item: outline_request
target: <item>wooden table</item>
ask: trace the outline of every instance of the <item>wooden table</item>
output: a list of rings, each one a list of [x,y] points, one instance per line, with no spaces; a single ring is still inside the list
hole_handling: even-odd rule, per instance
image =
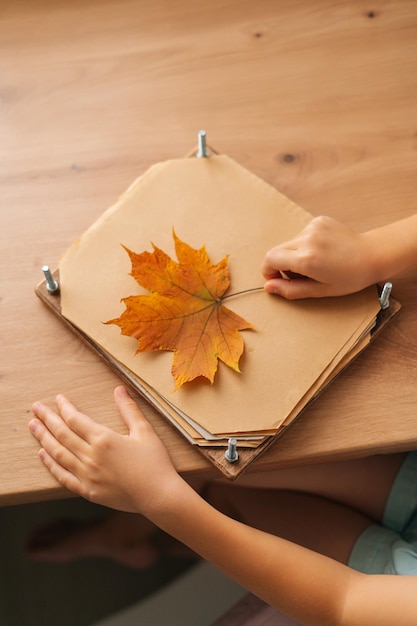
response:
[[[0,504],[10,504],[64,496],[36,457],[37,445],[26,428],[34,399],[52,402],[56,392],[65,392],[79,408],[112,427],[123,429],[111,399],[118,378],[57,320],[34,295],[34,286],[42,279],[41,266],[46,263],[55,268],[63,251],[152,163],[187,154],[195,145],[199,129],[206,129],[209,143],[269,182],[314,214],[326,213],[362,231],[416,212],[417,86],[417,3],[412,0],[330,2],[326,0],[201,1],[53,0],[37,3],[24,0],[3,4],[0,13],[1,196],[0,225],[1,270],[0,319]],[[250,471],[413,448],[417,445],[417,270],[395,277],[393,295],[404,305],[399,315],[376,341],[253,466]],[[141,401],[141,405],[165,442],[179,471],[187,475],[216,475],[211,465]]]

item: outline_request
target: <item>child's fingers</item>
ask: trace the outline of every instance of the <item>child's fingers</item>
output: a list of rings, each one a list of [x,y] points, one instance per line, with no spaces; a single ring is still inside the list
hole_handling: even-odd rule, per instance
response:
[[[78,472],[80,464],[80,462],[77,456],[56,438],[41,420],[35,418],[29,422],[29,427],[30,431],[40,444],[49,458],[54,460],[55,465],[67,470],[73,474]],[[40,457],[44,460],[42,456]]]
[[[102,427],[96,422],[88,416],[78,411],[76,407],[63,395],[60,394],[56,396],[56,402],[60,415],[65,423],[71,431],[85,441],[88,442],[91,436],[95,434]]]
[[[32,411],[38,419],[37,427],[35,429],[36,421],[32,424],[31,430],[34,435],[51,454],[54,441],[58,443],[78,458],[82,459],[89,455],[89,445],[84,437],[76,432],[81,429],[74,430],[73,422],[73,418],[67,415],[68,424],[64,419],[49,407],[37,401],[32,407]],[[79,415],[82,421],[82,414],[74,413],[76,423]],[[45,428],[40,428],[42,424]]]
[[[286,271],[290,270],[299,273],[299,256],[298,249],[289,247],[283,245],[272,249],[266,254],[262,269],[263,276],[267,279],[271,278],[280,274],[280,271]]]
[[[45,466],[61,485],[72,491],[78,495],[83,495],[83,486],[81,482],[75,474],[64,467],[54,459],[44,447],[39,450],[39,457]]]
[[[329,295],[329,286],[318,282],[308,278],[297,278],[293,279],[275,278],[267,281],[264,286],[265,291],[272,294],[280,295],[289,300],[293,300],[305,298],[317,298]]]
[[[136,403],[130,396],[127,390],[124,386],[117,386],[114,392],[115,401],[121,415],[129,430],[133,434],[139,434],[139,430],[145,425],[150,425]]]

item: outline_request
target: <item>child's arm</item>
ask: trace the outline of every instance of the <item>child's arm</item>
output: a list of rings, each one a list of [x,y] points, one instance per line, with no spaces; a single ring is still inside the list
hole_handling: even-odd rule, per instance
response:
[[[341,295],[355,292],[375,283],[384,281],[400,272],[417,264],[417,214],[403,220],[363,233],[357,233],[345,225],[329,217],[315,217],[297,237],[273,248],[266,254],[262,270],[266,279],[265,290],[292,299]]]
[[[113,508],[143,514],[158,526],[186,545],[258,596],[307,626],[344,626],[364,624],[368,626],[391,626],[398,621],[399,609],[402,626],[414,626],[417,621],[417,582],[415,578],[387,576],[365,576],[335,561],[280,538],[251,528],[220,513],[198,495],[177,473],[163,444],[122,386],[115,390],[115,400],[129,431],[129,435],[121,435],[80,413],[62,396],[57,397],[58,413],[37,402],[32,409],[37,417],[30,422],[30,429],[42,447],[39,454],[45,465],[60,483],[82,497]]]

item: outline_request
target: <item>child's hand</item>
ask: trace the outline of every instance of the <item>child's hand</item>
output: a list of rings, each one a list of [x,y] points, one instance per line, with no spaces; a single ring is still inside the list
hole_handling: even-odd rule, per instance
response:
[[[373,283],[371,249],[366,235],[357,233],[338,221],[328,217],[319,217],[313,219],[302,232],[293,239],[275,247],[266,254],[262,270],[264,276],[267,280],[264,290],[292,299],[342,295],[358,291]]]
[[[129,430],[129,435],[119,434],[82,414],[62,395],[57,396],[57,412],[39,402],[35,403],[32,410],[36,417],[28,424],[31,432],[41,445],[39,456],[54,477],[65,487],[90,501],[124,511],[139,512],[151,518],[154,510],[163,505],[164,499],[169,498],[179,477],[163,444],[124,387],[115,388],[115,402]]]

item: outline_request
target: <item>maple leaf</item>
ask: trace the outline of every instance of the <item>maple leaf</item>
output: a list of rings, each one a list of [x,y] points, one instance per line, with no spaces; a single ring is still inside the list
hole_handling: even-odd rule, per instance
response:
[[[117,318],[105,323],[119,325],[122,334],[136,338],[138,342],[137,352],[165,350],[174,352],[172,373],[176,381],[176,390],[184,383],[203,376],[213,383],[219,359],[239,373],[239,360],[244,348],[243,339],[238,331],[253,328],[252,324],[222,305],[222,298],[230,284],[227,256],[214,266],[209,259],[205,246],[197,250],[184,243],[173,233],[178,263],[153,244],[153,252],[136,253],[123,246],[129,255],[132,265],[131,274],[141,286],[148,290],[149,294],[132,296],[122,299],[127,309]]]

